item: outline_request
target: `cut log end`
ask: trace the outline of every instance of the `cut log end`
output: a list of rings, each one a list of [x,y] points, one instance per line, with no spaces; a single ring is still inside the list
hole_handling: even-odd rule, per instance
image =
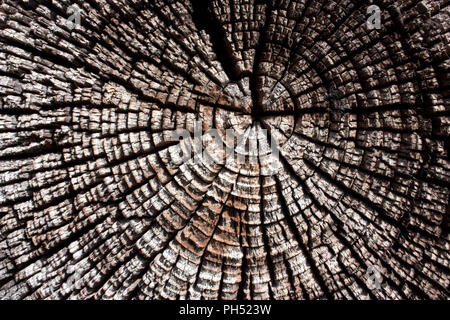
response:
[[[0,5],[0,299],[449,299],[449,201],[450,69],[449,25],[450,3],[443,0],[368,1],[258,1],[124,0],[28,1],[4,0]],[[379,27],[368,26],[370,4],[380,9]]]

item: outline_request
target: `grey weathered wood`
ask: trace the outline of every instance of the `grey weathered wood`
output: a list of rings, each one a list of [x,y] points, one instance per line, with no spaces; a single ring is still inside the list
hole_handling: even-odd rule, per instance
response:
[[[163,298],[218,299],[366,299],[449,299],[449,135],[450,131],[449,102],[449,2],[442,0],[374,1],[382,10],[381,30],[368,30],[366,9],[373,1],[287,1],[219,0],[208,1],[138,0],[34,1],[2,0],[0,7],[0,299],[158,299]],[[222,135],[229,128],[255,136],[265,128],[280,141],[280,172],[270,175],[267,136],[258,135],[258,161],[254,164],[193,162],[178,164],[180,145],[169,138],[176,129],[186,128],[193,136],[195,120],[200,120],[204,130],[217,128]],[[80,9],[80,26],[70,25],[68,8],[75,2]],[[371,288],[372,266],[381,270],[381,288]],[[220,161],[225,154],[217,152]],[[204,140],[205,147],[214,145]]]

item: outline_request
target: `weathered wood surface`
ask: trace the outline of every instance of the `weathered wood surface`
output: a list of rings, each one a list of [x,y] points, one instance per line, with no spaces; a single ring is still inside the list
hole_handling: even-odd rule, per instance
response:
[[[136,0],[37,1],[1,0],[0,15],[0,298],[13,299],[108,299],[157,299],[161,298],[246,299],[443,299],[449,298],[449,153],[450,113],[449,2],[444,0],[375,1],[382,11],[381,30],[367,30],[367,1],[297,1],[217,0],[210,1]],[[169,140],[175,129],[185,128],[193,135],[193,121],[200,120],[204,130],[216,127],[222,134],[227,127],[257,137],[258,162],[250,164],[191,161],[179,164],[180,144]],[[267,136],[259,134],[263,127],[280,140],[280,169],[275,175],[267,172]],[[70,29],[68,8],[76,2],[80,9],[80,25]],[[369,285],[371,265],[379,268],[383,280],[380,288]]]

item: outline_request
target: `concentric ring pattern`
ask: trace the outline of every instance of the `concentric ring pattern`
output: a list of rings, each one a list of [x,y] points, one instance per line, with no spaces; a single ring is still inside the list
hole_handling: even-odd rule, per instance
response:
[[[450,51],[449,2],[442,0],[362,1],[340,0],[208,0],[91,0],[79,1],[3,0],[0,7],[0,297],[8,299],[396,299],[447,299],[449,295],[449,217]],[[229,160],[206,131],[216,129],[222,139],[228,129],[246,141],[242,150],[235,150],[236,142],[226,140],[229,148],[244,155],[245,161]],[[181,159],[183,144],[172,136],[183,129],[190,143],[200,142],[200,152],[193,151],[190,159]],[[367,7],[375,3],[381,10],[381,28],[369,30]],[[277,141],[278,157],[271,154],[273,140]],[[201,130],[201,140],[196,139],[196,128]]]

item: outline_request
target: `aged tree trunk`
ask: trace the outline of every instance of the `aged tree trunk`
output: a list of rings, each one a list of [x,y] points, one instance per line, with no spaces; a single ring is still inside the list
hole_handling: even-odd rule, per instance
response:
[[[445,299],[449,298],[449,215],[450,51],[449,2],[445,0],[360,1],[352,0],[76,0],[1,0],[0,15],[0,298],[13,299],[162,299]],[[245,138],[245,162],[227,158],[205,131],[216,128],[223,140],[227,129]],[[182,162],[182,143],[172,137],[177,130],[186,129],[192,146],[195,142],[195,123],[199,123],[204,137],[200,142],[207,157],[193,151],[194,157]],[[381,29],[369,29],[367,8],[374,3],[381,9]],[[271,156],[272,139],[276,139],[280,157]],[[238,142],[225,140],[231,150]]]

